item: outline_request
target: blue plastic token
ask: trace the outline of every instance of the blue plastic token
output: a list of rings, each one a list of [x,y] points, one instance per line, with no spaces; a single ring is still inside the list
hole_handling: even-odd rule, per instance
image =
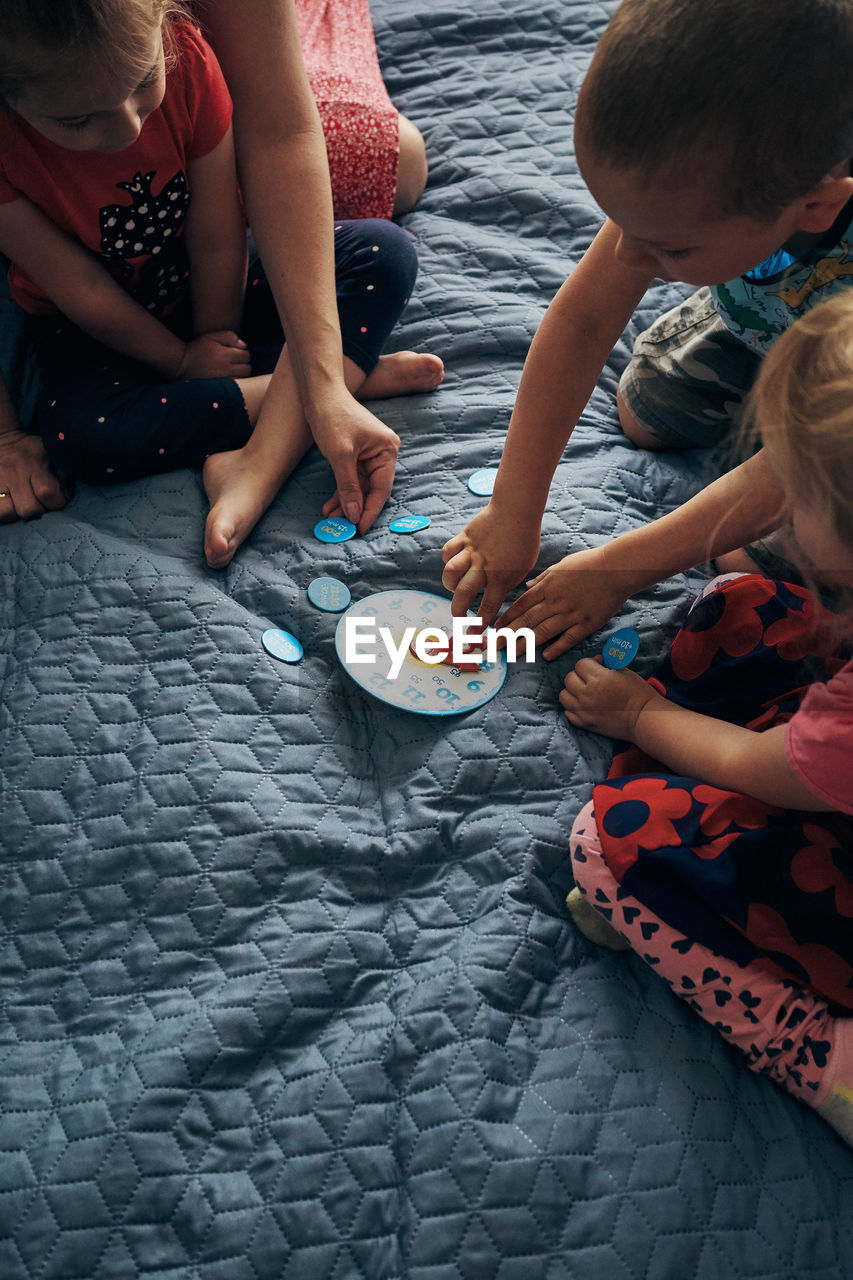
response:
[[[356,525],[343,517],[329,517],[318,522],[315,526],[313,531],[316,538],[322,542],[329,543],[338,543],[351,539],[357,532]]]
[[[270,628],[263,633],[262,642],[264,647],[270,655],[279,660],[291,664],[299,662],[303,656],[303,648],[299,641],[290,633],[282,629]]]
[[[330,577],[318,577],[310,582],[307,589],[308,598],[316,607],[324,611],[335,613],[340,612],[347,608],[351,601],[351,593],[345,584],[337,579]]]
[[[603,653],[603,662],[606,667],[612,669],[620,669],[628,666],[638,652],[639,644],[639,635],[632,627],[626,627],[618,630],[611,635],[604,644]]]
[[[493,492],[495,480],[498,473],[498,468],[483,468],[474,472],[468,479],[467,486],[472,493],[482,496],[490,496]]]
[[[399,533],[413,533],[428,527],[431,522],[431,518],[427,516],[408,516],[398,518],[390,523],[389,528],[392,532]]]

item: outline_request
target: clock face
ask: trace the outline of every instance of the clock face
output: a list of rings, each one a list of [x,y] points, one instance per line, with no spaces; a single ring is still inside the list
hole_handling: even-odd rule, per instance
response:
[[[406,640],[406,629],[415,628],[415,634],[438,631],[448,637],[452,635],[453,621],[448,598],[425,592],[403,590],[380,592],[353,603],[338,622],[335,639],[337,654],[344,668],[360,686],[374,697],[395,707],[423,715],[444,716],[464,713],[487,703],[498,693],[506,678],[507,662],[503,651],[498,652],[494,663],[483,662],[476,671],[466,662],[463,669],[448,663],[431,664],[421,660],[412,650],[413,636]],[[391,676],[396,659],[384,640],[380,629],[385,629],[394,650],[402,654],[397,673]],[[354,662],[356,654],[363,660]]]

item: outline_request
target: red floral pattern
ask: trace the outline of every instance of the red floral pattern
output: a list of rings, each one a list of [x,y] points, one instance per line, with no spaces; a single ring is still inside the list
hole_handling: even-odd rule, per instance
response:
[[[398,114],[390,100],[379,67],[368,0],[295,0],[301,48],[324,131],[332,183],[335,218],[348,219],[375,217],[390,219],[393,211],[399,155]]]
[[[809,824],[804,824],[803,833],[811,842],[795,855],[791,863],[791,876],[799,888],[806,893],[820,893],[833,890],[835,909],[842,915],[849,918],[853,917],[853,886],[836,864],[831,852],[838,846],[834,836],[825,829]]]
[[[606,863],[625,895],[631,895],[686,937],[740,964],[756,964],[807,984],[838,1008],[853,1009],[853,848],[838,815],[792,812],[696,780],[672,775],[632,745],[616,750],[608,780],[593,790],[597,831]],[[698,602],[651,683],[659,692],[684,706],[760,730],[785,722],[795,713],[809,682],[834,669],[820,612],[803,588],[747,575],[724,582]]]
[[[681,838],[672,820],[684,817],[693,804],[689,792],[668,785],[666,779],[644,778],[631,781],[616,789],[603,784],[595,788],[594,797],[596,822],[600,830],[607,830],[608,863],[618,879],[637,860],[642,849],[680,845]],[[621,814],[630,814],[634,821],[620,821]],[[630,827],[620,836],[614,832],[626,826]]]

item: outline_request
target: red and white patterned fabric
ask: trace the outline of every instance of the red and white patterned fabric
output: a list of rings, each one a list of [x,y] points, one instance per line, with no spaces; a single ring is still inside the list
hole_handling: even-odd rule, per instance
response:
[[[329,161],[336,218],[391,218],[393,210],[399,154],[398,114],[390,101],[379,66],[368,0],[295,0],[302,52],[324,130]]]

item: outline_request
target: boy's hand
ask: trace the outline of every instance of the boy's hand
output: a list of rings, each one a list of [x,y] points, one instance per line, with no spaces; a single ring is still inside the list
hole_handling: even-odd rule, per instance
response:
[[[626,574],[604,567],[601,548],[571,553],[527,583],[527,591],[511,604],[499,620],[499,626],[527,627],[533,630],[537,645],[556,638],[541,654],[548,661],[562,654],[607,623],[631,594],[631,585]]]
[[[465,616],[473,601],[482,590],[483,596],[477,613],[486,626],[493,621],[507,593],[530,571],[539,553],[540,537],[538,528],[526,528],[504,519],[491,503],[469,521],[464,529],[446,542],[442,550],[442,557],[445,563],[442,579],[444,587],[453,592],[452,611],[454,616]]]
[[[179,379],[213,378],[217,377],[244,378],[251,376],[251,361],[246,343],[233,331],[225,330],[201,335],[187,343],[182,361],[175,376]]]
[[[600,657],[582,658],[565,678],[564,687],[559,696],[559,700],[570,723],[616,739],[632,740],[638,718],[648,702],[661,697],[644,679],[634,672],[626,670],[618,671],[605,668]]]

